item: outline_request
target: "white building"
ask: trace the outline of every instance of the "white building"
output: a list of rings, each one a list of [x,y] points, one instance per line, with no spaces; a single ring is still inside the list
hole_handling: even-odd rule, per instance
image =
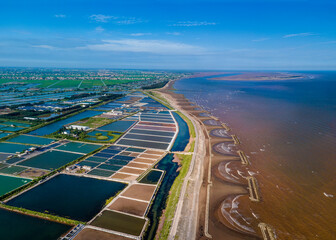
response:
[[[75,125],[71,125],[65,128],[70,129],[79,130],[86,131],[90,130],[90,128],[86,126]]]
[[[89,166],[84,165],[83,167],[82,165],[82,169],[87,170],[85,171],[90,171],[91,169],[91,167]]]
[[[121,111],[111,110],[113,111],[107,112],[104,114],[115,116],[119,116],[123,114],[123,112]]]

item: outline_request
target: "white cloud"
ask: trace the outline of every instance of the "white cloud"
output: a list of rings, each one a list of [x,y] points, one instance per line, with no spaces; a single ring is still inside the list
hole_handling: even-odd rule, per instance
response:
[[[113,21],[112,22],[112,23],[120,25],[128,25],[140,23],[146,22],[144,20],[132,17],[121,17],[108,15],[98,14],[94,14],[90,16],[89,15],[89,19],[98,23],[105,23]]]
[[[160,54],[196,54],[205,53],[204,49],[200,47],[182,43],[174,42],[163,40],[150,40],[128,39],[122,39],[120,40],[104,40],[99,44],[94,44],[88,45],[84,47],[80,47],[80,49],[86,49],[98,51],[107,51],[130,52],[138,52],[138,53],[142,52]]]
[[[283,38],[288,38],[297,37],[301,37],[312,36],[317,35],[317,34],[309,32],[304,32],[306,33],[302,33],[288,34],[283,36]]]
[[[66,15],[64,14],[58,14],[54,15],[56,18],[66,18]]]
[[[31,47],[38,48],[47,49],[52,50],[56,49],[56,47],[49,45],[34,45]]]
[[[141,23],[145,22],[147,22],[141,19],[131,18],[122,18],[121,20],[115,21],[116,24],[123,25],[128,25]]]
[[[178,36],[182,34],[179,32],[166,32],[167,35],[171,35]]]
[[[271,38],[259,38],[261,39],[257,39],[251,40],[254,42],[261,42],[269,40]]]
[[[152,35],[151,33],[133,33],[129,35],[131,36],[138,37],[139,36]]]
[[[113,19],[117,19],[117,17],[113,16],[106,15],[100,14],[94,14],[88,17],[90,18],[90,19],[97,22],[106,23],[110,20]]]
[[[171,26],[182,26],[186,27],[203,26],[214,25],[218,24],[214,22],[200,21],[182,21],[178,22],[174,24],[168,25]]]
[[[99,33],[103,32],[105,29],[100,26],[99,26],[95,28],[95,31]]]

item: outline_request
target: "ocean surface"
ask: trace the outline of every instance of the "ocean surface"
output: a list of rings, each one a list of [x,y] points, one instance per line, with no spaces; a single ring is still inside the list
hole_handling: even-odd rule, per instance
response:
[[[251,165],[245,168],[236,163],[228,164],[227,168],[232,167],[230,174],[245,172],[243,175],[254,175],[258,181],[262,201],[258,203],[253,203],[245,196],[238,196],[235,200],[237,211],[238,221],[247,228],[259,233],[258,222],[265,222],[274,228],[277,239],[336,239],[336,72],[302,72],[308,76],[314,76],[303,79],[280,81],[234,81],[212,80],[208,77],[202,77],[183,79],[175,83],[174,87],[177,91],[229,125],[233,133],[237,135],[242,143],[239,147],[248,155]]]

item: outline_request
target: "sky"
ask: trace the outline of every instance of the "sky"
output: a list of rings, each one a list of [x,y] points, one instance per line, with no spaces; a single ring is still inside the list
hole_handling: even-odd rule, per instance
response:
[[[146,69],[207,70],[336,70],[336,1],[324,0],[155,0],[0,0],[0,67],[54,67],[87,68]]]

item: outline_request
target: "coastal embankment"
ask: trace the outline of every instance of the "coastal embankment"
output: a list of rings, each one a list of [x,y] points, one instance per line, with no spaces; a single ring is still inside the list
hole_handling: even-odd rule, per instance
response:
[[[182,207],[178,213],[179,219],[175,217],[170,236],[179,239],[255,239],[261,239],[263,235],[261,231],[254,231],[258,226],[249,226],[247,219],[237,211],[236,199],[240,197],[246,197],[249,201],[249,196],[259,200],[260,196],[258,192],[256,180],[248,180],[249,172],[243,170],[236,175],[225,169],[232,163],[239,164],[243,167],[249,165],[248,157],[243,152],[238,149],[239,141],[238,137],[234,134],[230,132],[230,128],[208,112],[187,99],[184,96],[173,91],[173,86],[174,82],[170,82],[163,88],[155,91],[155,95],[163,99],[176,109],[184,114],[193,124],[197,133],[196,140],[199,144],[195,144],[194,151],[196,157],[191,164],[190,174],[185,179],[188,183],[184,197],[180,199]],[[223,168],[227,176],[222,174]]]

